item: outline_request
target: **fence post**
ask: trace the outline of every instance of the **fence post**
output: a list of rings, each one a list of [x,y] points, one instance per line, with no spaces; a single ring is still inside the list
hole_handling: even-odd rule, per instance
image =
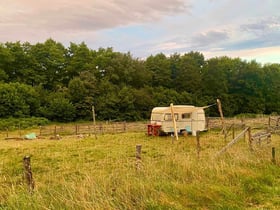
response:
[[[232,136],[234,140],[235,137],[235,123],[233,123],[232,130]]]
[[[248,127],[248,139],[249,147],[251,151],[253,150],[252,145],[252,138],[251,131],[251,127]]]
[[[140,169],[141,159],[141,153],[142,145],[138,144],[137,146],[136,144],[136,170],[139,170]]]
[[[275,147],[272,147],[272,163],[276,164],[275,151]]]
[[[54,131],[54,136],[58,135],[57,134],[57,129],[55,124]]]
[[[24,174],[28,187],[29,192],[32,193],[34,189],[35,185],[35,183],[33,179],[31,168],[31,163],[30,156],[24,156],[23,160],[24,170],[25,170]]]
[[[76,123],[75,128],[75,135],[78,135],[78,125]]]
[[[209,117],[207,117],[206,120],[206,127],[209,131],[210,130],[209,127]]]
[[[244,130],[246,126],[243,118],[241,120],[242,126],[242,130]],[[246,140],[246,133],[244,133],[243,138],[245,142]],[[249,129],[251,129],[250,127]],[[251,131],[250,132],[251,134]]]
[[[126,122],[125,120],[123,125],[124,127],[123,128],[125,133],[126,131]]]
[[[9,130],[7,126],[6,131],[7,131],[6,135],[7,139],[9,135]]]

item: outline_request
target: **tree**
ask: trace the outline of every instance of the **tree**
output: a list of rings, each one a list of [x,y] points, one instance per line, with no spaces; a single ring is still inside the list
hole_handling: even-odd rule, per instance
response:
[[[90,71],[94,70],[96,66],[93,62],[93,54],[94,54],[87,46],[83,41],[81,44],[76,44],[71,42],[67,52],[67,64],[66,71],[64,77],[64,84],[67,85],[69,81],[75,77],[79,76],[83,71]]]
[[[201,53],[195,52],[191,52],[186,54],[185,54],[178,59],[178,64],[176,68],[176,72],[174,78],[174,86],[178,92],[182,91],[186,91],[192,94],[199,95],[200,95],[201,89],[202,72],[202,68],[204,64],[204,57]]]
[[[37,93],[33,87],[24,84],[16,83],[0,83],[0,117],[23,117],[36,116],[38,112],[40,105],[39,97]]]
[[[10,50],[4,45],[0,43],[0,80],[4,80],[4,81],[8,80],[11,75],[13,74],[10,69],[12,63],[14,59],[10,52]]]
[[[51,90],[55,90],[58,86],[63,86],[63,82],[65,73],[66,57],[66,50],[62,44],[58,43],[51,39],[47,39],[44,44],[38,43],[31,48],[30,53],[34,59],[33,64],[37,77],[35,79],[34,84],[37,85],[42,84],[46,89]]]
[[[248,62],[242,61],[237,67],[233,73],[232,71],[229,92],[231,95],[235,97],[238,103],[238,111],[234,114],[243,113],[264,113],[265,109],[265,103],[263,95],[263,90],[264,84],[263,82],[264,74],[263,70],[260,65],[254,61]]]
[[[264,80],[265,84],[264,86],[263,93],[265,100],[265,113],[268,114],[275,113],[280,114],[280,82],[279,84],[280,78],[280,65],[278,64],[268,64],[263,67],[264,73]]]
[[[52,92],[48,97],[47,102],[44,107],[41,107],[40,111],[43,116],[52,121],[63,122],[70,122],[74,120],[75,118],[75,108],[73,104],[67,99],[63,93],[56,92]]]
[[[159,87],[160,86],[169,88],[172,87],[171,72],[170,63],[169,59],[163,54],[161,53],[154,56],[150,56],[146,59],[145,66],[146,64],[146,69],[152,73],[152,77],[151,86],[155,87]]]
[[[91,119],[92,114],[91,111],[92,107],[94,103],[94,99],[99,91],[97,87],[96,79],[95,78],[93,73],[86,71],[82,72],[81,72],[79,77],[74,78],[69,82],[68,89],[70,101],[72,102],[76,110],[76,118],[79,119],[87,119],[87,120]]]

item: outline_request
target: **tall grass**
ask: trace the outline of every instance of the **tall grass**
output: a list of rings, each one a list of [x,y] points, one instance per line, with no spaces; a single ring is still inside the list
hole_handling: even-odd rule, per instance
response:
[[[280,136],[272,136],[272,143],[254,147],[254,151],[251,153],[245,140],[241,140],[224,154],[218,157],[214,156],[225,144],[222,136],[217,132],[212,131],[201,135],[201,144],[202,148],[199,159],[197,155],[196,146],[196,138],[191,136],[180,138],[172,144],[171,137],[148,137],[140,133],[130,133],[114,135],[103,135],[81,139],[73,137],[65,137],[61,140],[50,140],[46,139],[27,141],[0,140],[0,209],[179,209],[280,209],[280,178],[279,157],[276,164],[271,163],[271,147],[274,146],[278,152]],[[23,171],[22,160],[25,155],[30,155],[32,171],[36,186],[33,194],[29,193],[23,177]],[[136,169],[135,147],[137,143],[142,145],[142,157],[140,169]]]

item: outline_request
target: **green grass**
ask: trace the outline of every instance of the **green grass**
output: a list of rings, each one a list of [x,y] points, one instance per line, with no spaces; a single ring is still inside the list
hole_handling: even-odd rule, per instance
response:
[[[276,156],[280,148],[280,137],[275,135],[272,138],[272,143],[254,147],[254,151],[250,153],[247,143],[242,139],[225,153],[218,157],[214,156],[225,144],[223,137],[218,132],[210,131],[201,135],[201,147],[200,158],[197,157],[196,144],[196,138],[191,136],[180,138],[172,144],[171,137],[148,137],[143,133],[130,133],[114,135],[103,135],[81,139],[73,137],[65,137],[61,140],[51,140],[45,139],[20,141],[10,140],[0,140],[0,209],[154,209],[257,209],[280,209],[280,170],[279,165],[280,159],[276,157],[277,165],[271,163],[271,146],[276,147]],[[22,160],[25,155],[31,155],[31,164],[35,185],[34,193],[30,195],[23,177],[23,165]],[[142,159],[138,171],[136,167],[135,147],[138,143],[142,145]],[[0,139],[4,139],[4,132]]]

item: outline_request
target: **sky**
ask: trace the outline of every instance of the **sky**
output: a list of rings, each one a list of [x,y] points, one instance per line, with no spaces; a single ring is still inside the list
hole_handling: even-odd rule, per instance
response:
[[[226,56],[234,58],[238,57],[247,61],[255,60],[260,63],[280,63],[280,0],[274,0],[144,0],[51,0],[0,0],[0,43],[20,41],[35,44],[51,38],[67,47],[73,42],[77,44],[84,42],[91,49],[96,50],[101,47],[105,48],[112,47],[114,51],[126,53],[130,52],[134,58],[144,59],[151,55],[162,53],[169,55],[176,53],[184,54],[194,50],[200,52],[208,59],[213,57]]]

